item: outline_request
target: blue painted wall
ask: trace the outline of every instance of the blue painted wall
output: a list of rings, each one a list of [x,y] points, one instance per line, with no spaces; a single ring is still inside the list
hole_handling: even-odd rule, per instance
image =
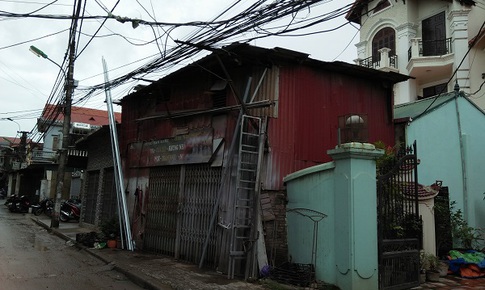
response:
[[[317,279],[325,281],[335,284],[336,269],[335,264],[334,226],[335,220],[334,176],[333,171],[335,166],[333,162],[312,167],[299,171],[291,175],[287,184],[287,191],[295,194],[289,194],[288,199],[287,209],[305,208],[324,213],[328,216],[318,223],[318,244],[315,268],[317,272]],[[314,225],[312,221],[305,217],[289,212],[287,214],[288,246],[291,262],[306,264],[310,264],[312,255],[312,240],[314,229]]]
[[[406,139],[408,143],[416,141],[418,146],[417,153],[421,162],[418,167],[419,183],[429,185],[438,180],[442,180],[444,186],[449,186],[450,200],[456,201],[457,207],[465,211],[470,227],[485,228],[485,202],[484,198],[485,186],[485,114],[464,97],[457,97],[461,128],[461,135],[459,131],[457,111],[455,100],[446,103],[411,122],[406,129]],[[463,171],[460,147],[460,138],[462,138],[464,153],[464,169]]]
[[[376,168],[375,160],[383,154],[383,150],[376,150],[372,144],[348,143],[327,152],[335,161],[312,167],[293,173],[285,177],[284,181],[287,186],[288,197],[287,212],[288,248],[292,263],[312,264],[313,237],[315,232],[314,223],[307,217],[295,214],[291,209],[304,208],[310,216],[312,211],[316,211],[327,216],[318,223],[318,234],[315,265],[315,274],[317,280],[333,284],[344,290],[374,290],[378,288],[377,216],[376,187]]]

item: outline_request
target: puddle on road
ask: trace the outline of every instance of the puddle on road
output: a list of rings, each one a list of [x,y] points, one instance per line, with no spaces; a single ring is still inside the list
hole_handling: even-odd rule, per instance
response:
[[[36,250],[41,251],[46,251],[50,249],[48,247],[44,245],[43,241],[42,241],[36,236],[34,236],[34,244],[33,246]]]

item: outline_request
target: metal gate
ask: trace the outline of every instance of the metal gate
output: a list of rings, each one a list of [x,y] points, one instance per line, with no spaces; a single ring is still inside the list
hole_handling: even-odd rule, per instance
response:
[[[114,176],[114,167],[104,169],[103,175],[102,188],[102,195],[101,210],[100,214],[101,220],[108,220],[118,215],[117,213],[118,209],[118,199],[117,197]]]
[[[144,249],[150,251],[172,256],[177,259],[193,263],[199,262],[201,256],[205,237],[209,226],[211,214],[217,197],[217,191],[220,185],[221,175],[221,168],[213,167],[208,164],[197,164],[199,165],[167,166],[150,169],[149,194],[147,209],[147,217],[144,238]],[[211,234],[208,246],[206,260],[208,265],[215,266],[216,257],[218,257],[220,246],[217,238],[220,234],[220,230],[216,230]]]
[[[87,188],[84,197],[83,196],[84,202],[84,206],[81,212],[84,217],[83,222],[90,224],[95,224],[96,214],[96,204],[97,198],[99,191],[99,185],[100,171],[87,171],[87,182],[86,186]]]
[[[419,253],[421,246],[422,228],[418,205],[418,186],[417,169],[418,161],[416,153],[416,141],[413,146],[404,148],[394,154],[389,154],[378,162],[378,176],[377,180],[378,200],[378,239],[379,261],[379,283],[380,289],[408,289],[419,285]]]
[[[147,208],[146,224],[144,234],[144,249],[150,251],[173,256],[175,252],[178,197],[180,188],[180,166],[167,166],[150,169],[149,184],[149,193]]]
[[[183,187],[181,200],[182,204],[180,209],[179,224],[177,235],[179,236],[176,257],[178,259],[193,263],[199,263],[203,249],[205,237],[209,228],[211,216],[217,197],[218,188],[220,187],[221,177],[221,167],[212,167],[207,164],[186,166],[183,181]],[[217,228],[210,235],[206,252],[206,265],[215,267],[215,263],[219,256],[220,242],[217,237],[221,235],[221,229]]]

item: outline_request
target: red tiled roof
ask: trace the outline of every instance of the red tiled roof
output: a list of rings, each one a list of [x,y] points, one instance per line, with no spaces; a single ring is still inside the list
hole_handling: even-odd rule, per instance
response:
[[[21,140],[20,136],[16,137],[12,137],[0,136],[0,144],[3,145],[16,146],[20,144],[20,140]],[[33,140],[30,139],[27,139],[26,142],[29,143]]]
[[[425,186],[421,184],[418,183],[418,199],[420,200],[424,200],[434,198],[439,193],[441,186],[435,183],[429,186]],[[402,191],[405,195],[409,196],[413,196],[416,183],[414,182],[405,182],[403,185]]]
[[[18,137],[10,137],[0,136],[0,144],[5,145],[18,145],[20,142],[20,138]]]
[[[91,125],[100,126],[109,124],[108,113],[107,111],[88,108],[72,106],[71,109],[71,122],[85,123]],[[52,104],[47,104],[44,109],[42,115],[42,119],[47,120],[52,120],[56,116],[58,111],[62,108]],[[115,112],[115,118],[117,122],[121,123],[121,113]],[[56,119],[59,121],[63,121],[63,115],[59,114]]]

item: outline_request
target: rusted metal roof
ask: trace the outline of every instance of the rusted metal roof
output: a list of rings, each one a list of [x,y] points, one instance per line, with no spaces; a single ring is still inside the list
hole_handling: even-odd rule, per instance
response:
[[[287,63],[302,64],[325,70],[358,77],[369,80],[373,80],[377,79],[393,84],[410,79],[412,77],[393,72],[386,72],[365,67],[338,61],[334,62],[327,62],[309,58],[307,54],[282,48],[276,47],[272,49],[263,48],[241,43],[234,43],[219,50],[197,61],[166,76],[151,84],[140,89],[124,98],[137,97],[148,94],[156,88],[168,85],[181,76],[192,71],[198,71],[202,68],[208,69],[221,66],[218,57],[223,62],[227,69],[234,67],[239,67],[245,64],[271,68],[275,64]]]

